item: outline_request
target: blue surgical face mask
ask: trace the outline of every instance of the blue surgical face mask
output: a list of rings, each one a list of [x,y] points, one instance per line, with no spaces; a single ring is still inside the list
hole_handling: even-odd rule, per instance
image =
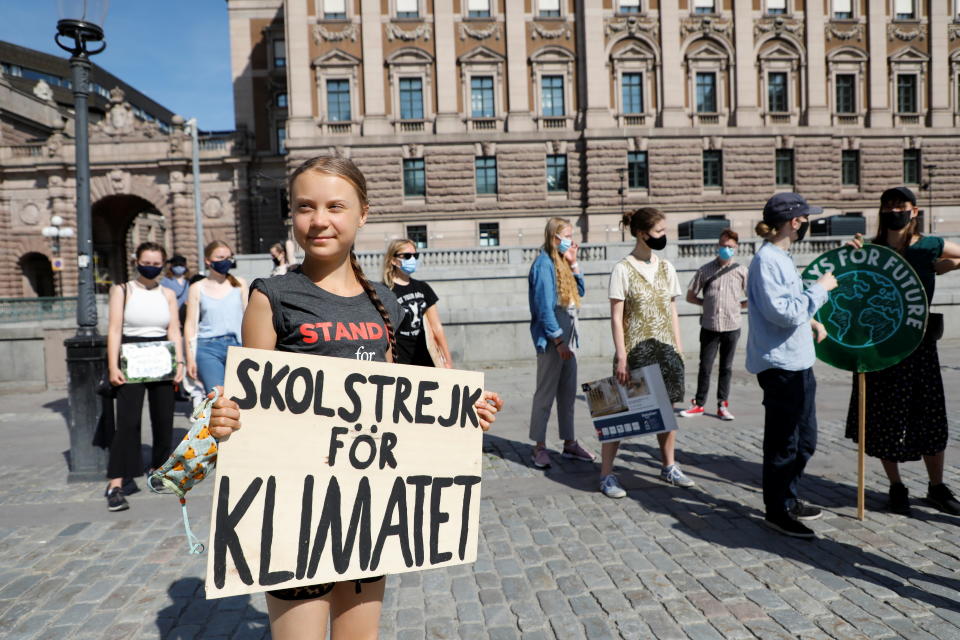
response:
[[[184,275],[186,271],[186,267],[184,266],[174,266],[170,268],[172,269],[171,270],[174,275],[179,276]]]
[[[407,274],[411,274],[415,272],[417,268],[418,260],[414,257],[410,257],[412,258],[401,260],[400,269]]]
[[[209,264],[215,271],[223,275],[227,275],[230,270],[236,266],[235,262],[229,258],[224,260],[214,261]]]
[[[154,279],[159,276],[162,271],[162,267],[157,266],[139,265],[138,263],[137,268],[138,272],[146,279]]]
[[[721,259],[725,260],[729,260],[734,257],[736,252],[735,248],[723,246],[717,248],[717,254]]]
[[[556,237],[560,240],[558,251],[562,254],[566,253],[572,245],[572,240],[568,238],[557,235]]]

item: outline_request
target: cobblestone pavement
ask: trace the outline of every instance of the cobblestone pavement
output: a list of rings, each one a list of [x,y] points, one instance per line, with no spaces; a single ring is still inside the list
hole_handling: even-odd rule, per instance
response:
[[[818,365],[820,441],[803,486],[803,497],[827,510],[823,519],[811,523],[819,538],[808,542],[781,537],[762,527],[762,500],[759,492],[762,426],[759,391],[752,376],[736,373],[730,406],[739,418],[729,424],[710,416],[681,421],[677,459],[698,485],[686,491],[659,482],[654,438],[633,440],[622,448],[617,470],[630,495],[625,500],[608,500],[597,491],[597,466],[558,457],[547,472],[531,467],[526,430],[533,383],[532,366],[487,370],[487,387],[501,391],[509,404],[484,443],[484,474],[479,557],[476,564],[389,577],[381,628],[383,638],[697,638],[960,638],[960,520],[922,505],[926,477],[920,462],[903,466],[904,478],[915,500],[913,519],[882,513],[886,484],[878,462],[868,459],[866,520],[855,519],[855,449],[841,436],[851,382],[850,375]],[[109,638],[254,639],[269,637],[263,595],[205,601],[202,581],[205,559],[186,555],[176,499],[140,492],[130,497],[131,510],[114,514],[106,512],[101,483],[66,484],[64,454],[69,444],[63,418],[63,391],[0,397],[0,637],[7,639]],[[954,435],[960,403],[960,343],[944,344],[940,350]],[[190,494],[195,530],[206,532],[212,483],[207,482]],[[577,404],[579,434],[584,444],[598,450],[581,397]],[[609,361],[581,362],[581,382],[609,375]],[[957,443],[947,451],[947,481],[959,490]],[[688,371],[688,396],[693,392],[695,371]]]

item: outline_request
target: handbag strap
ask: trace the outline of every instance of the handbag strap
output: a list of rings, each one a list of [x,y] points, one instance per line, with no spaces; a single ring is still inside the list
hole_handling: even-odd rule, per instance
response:
[[[733,262],[720,270],[714,274],[704,281],[702,285],[701,289],[705,292],[708,286],[716,280],[727,273],[739,266],[739,263]]]

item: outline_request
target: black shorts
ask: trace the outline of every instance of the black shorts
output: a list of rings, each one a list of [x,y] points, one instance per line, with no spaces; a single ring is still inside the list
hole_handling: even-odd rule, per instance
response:
[[[338,583],[335,582],[312,585],[293,587],[266,592],[270,595],[278,599],[288,601],[298,601],[307,600],[324,597],[331,592]],[[362,593],[362,584],[377,582],[385,579],[385,576],[353,580],[357,594]]]

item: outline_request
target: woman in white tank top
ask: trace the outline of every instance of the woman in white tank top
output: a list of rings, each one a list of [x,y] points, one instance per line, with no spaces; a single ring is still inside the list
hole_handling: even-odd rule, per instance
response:
[[[109,479],[105,494],[110,512],[129,509],[123,490],[124,480],[142,475],[144,470],[141,454],[141,419],[144,395],[148,394],[153,438],[151,470],[162,465],[171,451],[174,404],[174,385],[181,381],[184,369],[176,298],[172,291],[158,284],[166,256],[165,248],[155,243],[147,242],[138,246],[136,252],[138,277],[133,281],[111,287],[109,299],[109,325],[107,339],[107,350],[109,378],[116,391],[117,410],[116,431],[111,441],[107,474]],[[121,343],[155,341],[170,340],[176,347],[177,370],[174,380],[128,384],[120,367]]]

